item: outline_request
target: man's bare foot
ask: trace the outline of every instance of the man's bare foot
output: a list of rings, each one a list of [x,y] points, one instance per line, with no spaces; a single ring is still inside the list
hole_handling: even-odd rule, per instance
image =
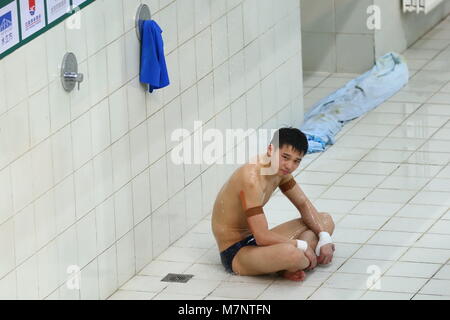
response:
[[[289,280],[294,281],[304,281],[306,277],[305,271],[299,270],[294,272],[285,271],[281,273],[281,276]]]

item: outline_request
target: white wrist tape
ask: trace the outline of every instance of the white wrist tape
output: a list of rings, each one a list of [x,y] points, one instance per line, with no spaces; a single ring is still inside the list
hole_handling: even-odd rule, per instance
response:
[[[301,240],[297,240],[297,248],[304,252],[306,251],[308,247],[308,243],[305,241]]]
[[[320,251],[321,247],[327,244],[332,243],[333,243],[333,241],[329,233],[327,232],[323,232],[319,233],[319,240],[318,244],[316,248],[316,255],[319,256],[320,256]]]

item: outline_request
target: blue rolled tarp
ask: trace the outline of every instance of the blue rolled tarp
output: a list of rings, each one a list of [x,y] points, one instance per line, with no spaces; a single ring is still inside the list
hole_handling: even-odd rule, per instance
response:
[[[355,79],[348,82],[343,88],[339,89],[327,97],[317,102],[305,116],[305,120],[300,130],[306,134],[309,144],[308,153],[321,152],[325,150],[326,146],[334,144],[336,135],[346,123],[359,117],[378,106],[396,93],[409,82],[409,72],[405,59],[398,54],[394,53],[388,53],[377,60],[374,67],[369,71]]]

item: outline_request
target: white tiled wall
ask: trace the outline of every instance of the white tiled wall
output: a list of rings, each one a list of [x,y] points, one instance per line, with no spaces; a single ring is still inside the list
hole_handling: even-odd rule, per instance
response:
[[[66,299],[105,299],[210,212],[215,195],[232,166],[194,165],[176,166],[171,162],[170,153],[175,144],[169,140],[172,130],[182,127],[193,131],[193,120],[202,120],[205,128],[276,128],[282,125],[298,125],[302,122],[303,106],[300,19],[300,4],[298,0],[98,0],[81,11],[81,29],[75,30],[62,23],[0,61],[0,298]],[[140,50],[134,27],[135,10],[142,3],[149,4],[155,20],[162,26],[171,86],[150,95],[138,81]],[[61,87],[59,67],[65,52],[75,52],[85,79],[80,89],[67,94]],[[80,267],[80,290],[70,289],[66,283],[77,284],[66,270],[72,264]]]
[[[362,73],[371,68],[376,58],[392,51],[401,53],[413,44],[450,13],[450,2],[445,1],[428,14],[402,13],[401,0],[301,0],[303,56],[304,71],[315,71],[349,73]],[[370,30],[367,23],[372,24],[375,16],[379,18],[379,29]],[[370,6],[375,6],[379,11],[368,10]]]
[[[370,16],[366,13],[368,7],[373,4],[373,0],[319,0],[315,1],[307,0],[301,0],[302,24],[303,59],[304,70],[309,71],[318,71],[352,73],[358,73],[366,70],[371,67],[374,61],[374,32],[367,27],[367,18]]]
[[[430,30],[450,13],[450,1],[444,1],[427,15],[413,13],[403,14],[400,5],[401,0],[374,0],[374,4],[378,6],[382,13],[382,29],[375,31],[376,54],[380,54],[388,50],[394,50],[398,52],[402,52],[413,44]]]

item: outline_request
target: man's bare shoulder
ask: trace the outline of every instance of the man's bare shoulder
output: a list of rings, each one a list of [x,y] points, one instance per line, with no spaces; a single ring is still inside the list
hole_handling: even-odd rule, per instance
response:
[[[260,187],[261,183],[260,174],[260,170],[258,166],[254,164],[245,164],[237,170],[236,174],[236,178],[239,179],[240,184],[244,187]]]

